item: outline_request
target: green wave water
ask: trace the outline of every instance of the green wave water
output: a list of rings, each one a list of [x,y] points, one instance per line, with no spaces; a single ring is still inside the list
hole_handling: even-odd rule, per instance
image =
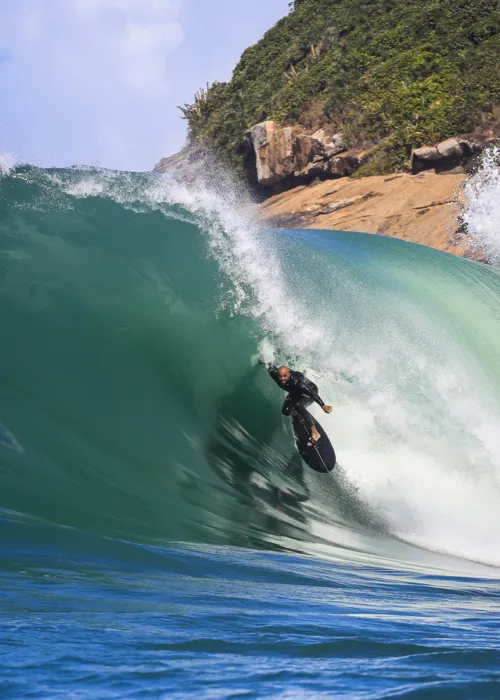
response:
[[[26,165],[1,178],[0,243],[0,369],[2,376],[0,419],[2,423],[0,505],[9,515],[137,542],[196,542],[285,549],[363,560],[422,562],[455,568],[454,558],[498,566],[500,459],[498,428],[500,413],[500,277],[495,269],[417,246],[365,234],[262,230],[227,188],[190,188],[161,177],[83,169],[44,171]],[[341,467],[334,478],[309,473],[295,453],[288,425],[279,412],[282,395],[255,361],[260,353],[307,371],[336,410],[323,421],[335,445]]]

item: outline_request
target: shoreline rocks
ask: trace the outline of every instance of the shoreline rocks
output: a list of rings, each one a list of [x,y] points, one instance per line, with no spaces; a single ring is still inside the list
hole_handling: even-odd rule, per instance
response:
[[[348,149],[341,133],[329,133],[325,127],[310,134],[297,125],[293,126],[280,127],[271,119],[252,126],[247,135],[253,145],[256,161],[257,181],[261,187],[274,188],[278,185],[287,189],[315,179],[328,179],[352,175],[361,164],[362,153],[360,150]]]
[[[195,147],[193,148],[188,148],[178,153],[168,157],[161,158],[159,162],[153,167],[153,172],[158,173],[171,173],[173,177],[186,182],[192,182],[198,180],[202,169],[210,158],[210,155],[206,149],[202,147]]]
[[[266,120],[255,125],[248,131],[243,145],[245,154],[244,167],[246,180],[260,199],[304,185],[309,185],[317,181],[334,180],[353,176],[362,165],[369,164],[371,154],[375,149],[365,150],[350,147],[345,141],[343,135],[327,125],[319,129],[307,131],[299,125],[280,127],[274,120]],[[483,151],[500,141],[493,130],[456,135],[436,144],[425,145],[413,150],[409,164],[409,171],[414,176],[429,169],[437,173],[450,171],[469,172],[475,167]],[[198,180],[203,170],[214,170],[216,160],[206,147],[194,144],[180,153],[160,160],[153,170],[160,173],[170,172],[188,182]]]
[[[369,158],[369,153],[361,149],[351,148],[346,143],[341,133],[332,133],[326,126],[313,132],[307,131],[298,125],[281,127],[274,121],[267,120],[255,125],[248,131],[247,138],[253,146],[258,185],[269,190],[270,193],[281,191],[312,182],[317,179],[321,180],[351,177]],[[485,133],[460,134],[435,144],[422,146],[413,150],[411,157],[410,170],[414,174],[430,169],[440,172],[459,167],[469,168],[484,149],[497,142],[496,136],[491,132]]]
[[[498,142],[498,138],[491,132],[486,134],[480,133],[461,134],[432,146],[424,146],[413,150],[411,161],[411,173],[416,174],[432,168],[437,172],[453,169],[458,166],[469,168],[482,151]]]

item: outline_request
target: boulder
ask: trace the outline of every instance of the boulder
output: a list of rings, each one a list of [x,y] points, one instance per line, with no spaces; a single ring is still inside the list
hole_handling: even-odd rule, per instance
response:
[[[325,129],[320,129],[311,136],[323,144],[324,151],[326,158],[330,158],[346,150],[347,150],[342,134],[338,133],[331,135],[327,133]]]
[[[412,172],[415,174],[429,168],[434,168],[437,172],[444,171],[448,171],[459,165],[467,164],[471,160],[472,156],[479,154],[485,147],[494,142],[494,137],[473,133],[471,134],[464,134],[453,137],[437,144],[437,146],[424,146],[413,151],[412,166]]]
[[[273,120],[267,120],[252,127],[248,133],[255,154],[257,182],[264,187],[272,187],[291,178],[307,181],[312,181],[317,178],[321,179],[348,176],[357,170],[361,164],[361,150],[347,150],[341,134],[331,134],[325,129],[321,129],[312,134],[308,134],[299,126],[280,127]]]
[[[260,184],[274,184],[275,180],[275,175],[271,165],[271,156],[276,128],[275,122],[271,121],[265,121],[252,127],[250,133],[256,156],[257,179]]]
[[[470,133],[468,134],[461,134],[456,136],[457,141],[460,145],[462,152],[465,157],[469,157],[481,153],[483,150],[497,141],[494,136],[476,133]]]
[[[293,135],[294,129],[290,127],[279,128],[273,120],[268,120],[251,127],[250,134],[256,156],[257,180],[262,186],[271,186],[292,175],[294,171]]]
[[[421,161],[437,161],[441,159],[441,155],[436,147],[432,146],[424,146],[414,150],[413,153],[413,157]]]
[[[440,143],[436,146],[424,146],[413,151],[412,158],[412,172],[416,174],[424,170],[432,168],[436,169],[436,171],[447,170],[459,164],[462,156],[462,150],[458,141],[454,138],[449,139]]]
[[[302,171],[308,164],[313,162],[314,158],[319,156],[324,157],[324,147],[320,140],[305,134],[298,134],[293,140],[293,148],[292,146],[296,170]]]
[[[326,161],[331,155],[339,153],[345,149],[341,136],[337,134],[333,136],[328,135],[325,130],[319,130],[311,135],[306,133],[299,127],[279,127],[273,120],[267,120],[252,127],[249,134],[255,152],[257,179],[260,185],[271,187],[293,176],[304,179],[312,179],[318,177],[331,177],[331,170]],[[350,160],[346,168],[351,172],[353,168]],[[344,169],[337,163],[338,174]]]
[[[324,128],[321,128],[312,134],[312,137],[319,141],[325,145],[330,141],[330,136],[329,136]]]
[[[323,159],[318,161],[314,161],[301,170],[297,170],[293,173],[295,178],[304,179],[309,181],[317,178],[324,179],[330,177],[329,163]]]
[[[335,156],[328,161],[328,169],[330,176],[337,177],[343,177],[352,175],[360,166],[363,153],[362,151],[355,149],[351,149],[337,156]]]
[[[437,150],[441,158],[457,161],[461,160],[462,154],[462,149],[459,142],[456,138],[450,138],[445,141],[438,144],[437,146]]]

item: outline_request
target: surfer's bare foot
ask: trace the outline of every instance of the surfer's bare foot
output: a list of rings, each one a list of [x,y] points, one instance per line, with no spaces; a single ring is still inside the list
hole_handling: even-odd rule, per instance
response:
[[[317,429],[313,426],[311,430],[311,436],[313,440],[314,440],[316,444],[321,438],[321,436]],[[312,447],[314,443],[310,442],[309,441],[308,446],[308,447]]]

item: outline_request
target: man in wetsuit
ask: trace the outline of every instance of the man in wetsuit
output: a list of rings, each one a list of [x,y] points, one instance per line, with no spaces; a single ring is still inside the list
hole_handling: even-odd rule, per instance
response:
[[[291,370],[287,366],[282,366],[278,368],[261,360],[261,364],[265,367],[273,380],[284,390],[288,392],[288,396],[283,403],[282,410],[283,415],[299,415],[307,429],[310,430],[311,439],[307,446],[313,446],[320,440],[321,436],[314,424],[314,419],[306,409],[314,402],[318,403],[322,408],[324,412],[328,414],[332,412],[332,406],[326,405],[318,395],[318,388],[314,383],[307,379],[303,373]]]

